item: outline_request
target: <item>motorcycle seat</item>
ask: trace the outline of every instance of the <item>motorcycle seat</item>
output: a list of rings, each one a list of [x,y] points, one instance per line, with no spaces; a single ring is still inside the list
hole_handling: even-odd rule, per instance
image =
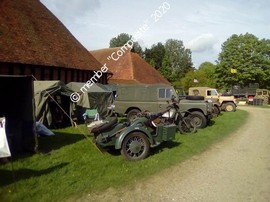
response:
[[[117,117],[110,117],[110,118],[107,123],[103,124],[104,125],[98,126],[96,127],[91,130],[92,133],[97,134],[101,133],[107,130],[117,123],[118,121]]]

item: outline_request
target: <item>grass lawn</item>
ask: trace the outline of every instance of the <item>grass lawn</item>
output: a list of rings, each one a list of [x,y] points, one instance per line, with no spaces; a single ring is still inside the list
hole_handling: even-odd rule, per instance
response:
[[[199,130],[196,134],[186,135],[177,134],[175,141],[166,143],[150,150],[151,154],[148,158],[140,161],[133,162],[125,161],[118,151],[113,154],[106,153],[102,153],[82,134],[87,132],[84,125],[79,126],[79,128],[68,128],[59,130],[55,130],[56,136],[39,138],[39,143],[40,153],[30,156],[21,156],[16,158],[13,163],[14,171],[14,176],[13,176],[11,163],[0,165],[0,197],[1,201],[47,201],[62,201],[69,198],[79,198],[84,194],[101,191],[111,187],[117,188],[134,183],[139,180],[185,160],[186,159],[207,149],[209,146],[230,134],[243,124],[248,116],[247,112],[240,110],[233,113],[222,113],[220,117],[215,118],[210,126],[204,129]]]

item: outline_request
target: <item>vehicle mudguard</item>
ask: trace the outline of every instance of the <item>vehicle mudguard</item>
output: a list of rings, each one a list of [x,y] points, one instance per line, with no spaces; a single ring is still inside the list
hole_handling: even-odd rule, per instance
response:
[[[144,133],[147,137],[149,139],[150,145],[154,144],[153,138],[147,129],[143,127],[136,127],[132,128],[128,128],[122,132],[118,135],[117,136],[115,143],[115,149],[121,149],[123,140],[124,140],[127,135],[132,132],[136,132],[136,131]]]

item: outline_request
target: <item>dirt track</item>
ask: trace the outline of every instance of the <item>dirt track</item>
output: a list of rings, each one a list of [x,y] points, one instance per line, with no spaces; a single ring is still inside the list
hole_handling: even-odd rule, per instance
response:
[[[132,187],[125,188],[119,191],[112,189],[107,190],[103,195],[87,195],[78,201],[146,201],[150,202],[165,201],[200,201],[211,202],[222,201],[235,202],[246,201],[262,202],[270,201],[270,109],[243,107],[238,107],[245,110],[250,113],[247,123],[240,128],[237,132],[222,142],[214,146],[207,151],[183,163],[172,168],[168,169],[157,175],[153,176],[149,179],[136,184]]]

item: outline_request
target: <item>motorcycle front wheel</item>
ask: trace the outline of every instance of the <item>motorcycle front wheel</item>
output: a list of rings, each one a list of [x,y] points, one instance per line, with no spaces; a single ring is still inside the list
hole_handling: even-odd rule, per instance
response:
[[[193,119],[191,119],[188,117],[184,117],[183,119],[179,121],[178,126],[178,128],[181,134],[195,133],[197,131],[196,126],[196,125],[197,124],[193,123]]]

